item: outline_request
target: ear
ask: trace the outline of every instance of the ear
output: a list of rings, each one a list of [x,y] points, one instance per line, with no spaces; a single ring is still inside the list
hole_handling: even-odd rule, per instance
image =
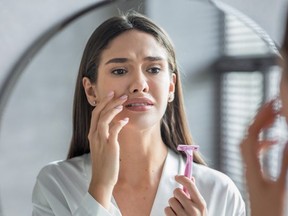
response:
[[[96,105],[96,101],[97,97],[96,96],[95,85],[92,84],[89,78],[85,77],[82,79],[82,83],[88,102],[91,106],[95,106]]]
[[[175,88],[177,77],[178,76],[174,73],[172,73],[171,78],[169,89],[169,93],[174,93],[175,92]]]

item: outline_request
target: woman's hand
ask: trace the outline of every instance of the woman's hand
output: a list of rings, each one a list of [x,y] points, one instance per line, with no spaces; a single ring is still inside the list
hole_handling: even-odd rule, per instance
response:
[[[286,179],[288,167],[288,146],[286,143],[286,147],[283,153],[282,167],[278,179],[274,180],[268,179],[263,175],[259,158],[260,151],[276,143],[275,141],[267,140],[259,141],[259,135],[263,129],[268,128],[274,121],[278,113],[273,108],[273,100],[262,107],[256,116],[254,121],[249,128],[247,137],[242,142],[240,146],[242,155],[246,166],[246,179],[250,200],[252,216],[280,216],[284,215],[284,210]]]
[[[109,208],[109,206],[113,190],[118,178],[119,170],[119,158],[120,150],[118,140],[118,135],[121,130],[128,122],[128,118],[126,118],[116,122],[112,121],[116,115],[122,111],[123,107],[123,103],[127,100],[127,96],[122,96],[119,98],[113,100],[114,92],[110,92],[106,97],[99,102],[92,112],[91,123],[88,136],[90,148],[92,167],[92,177],[89,188],[89,193],[102,205],[107,208]]]
[[[170,206],[165,208],[165,214],[168,216],[173,216],[177,215],[186,216],[203,216],[207,215],[207,212],[206,203],[204,199],[201,195],[196,186],[194,178],[190,179],[184,176],[176,176],[175,179],[176,181],[185,187],[188,192],[188,194],[185,193],[183,189],[177,187],[174,191],[174,196],[168,200]]]

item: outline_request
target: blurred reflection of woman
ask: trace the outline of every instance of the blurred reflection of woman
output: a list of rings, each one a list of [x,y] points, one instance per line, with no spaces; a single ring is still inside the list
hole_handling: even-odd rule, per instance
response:
[[[277,116],[281,115],[285,116],[287,123],[288,121],[288,46],[288,18],[286,21],[286,29],[282,49],[282,55],[283,57],[282,62],[283,68],[280,86],[280,97],[265,104],[259,111],[250,127],[249,126],[247,137],[241,142],[241,149],[246,169],[246,179],[249,195],[251,206],[251,216],[285,216],[285,206],[286,208],[286,216],[288,215],[287,189],[288,175],[287,177],[288,165],[288,142],[287,142],[283,152],[281,171],[277,180],[268,179],[262,171],[259,159],[259,155],[261,151],[278,142],[275,140],[259,140],[259,134],[264,130],[271,126]],[[283,105],[279,108],[279,104]]]

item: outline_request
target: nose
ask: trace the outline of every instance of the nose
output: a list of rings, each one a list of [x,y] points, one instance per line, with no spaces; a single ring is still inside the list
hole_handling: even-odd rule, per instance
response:
[[[130,93],[139,93],[143,92],[145,93],[149,91],[149,87],[148,85],[147,78],[143,72],[139,70],[139,72],[135,72],[131,80],[130,90],[129,88]]]

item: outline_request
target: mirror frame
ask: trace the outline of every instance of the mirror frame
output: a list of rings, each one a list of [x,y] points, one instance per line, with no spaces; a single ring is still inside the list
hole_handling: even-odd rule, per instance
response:
[[[14,60],[11,65],[8,65],[11,69],[7,71],[4,70],[4,76],[2,80],[0,80],[0,117],[2,116],[6,105],[10,95],[13,89],[20,77],[26,67],[42,47],[54,36],[68,25],[79,18],[94,10],[106,5],[118,1],[116,0],[97,0],[92,4],[86,7],[82,7],[71,13],[67,8],[67,14],[62,18],[57,17],[58,21],[54,24],[49,23],[49,27],[45,30],[41,32],[40,36],[33,41],[29,46],[28,43],[24,51],[18,59]],[[20,50],[14,55],[20,54],[22,50]],[[13,33],[13,31],[9,31],[5,34]],[[1,125],[1,117],[0,119],[0,127]],[[4,14],[4,21],[5,19],[5,12]],[[4,56],[4,49],[3,54]]]

